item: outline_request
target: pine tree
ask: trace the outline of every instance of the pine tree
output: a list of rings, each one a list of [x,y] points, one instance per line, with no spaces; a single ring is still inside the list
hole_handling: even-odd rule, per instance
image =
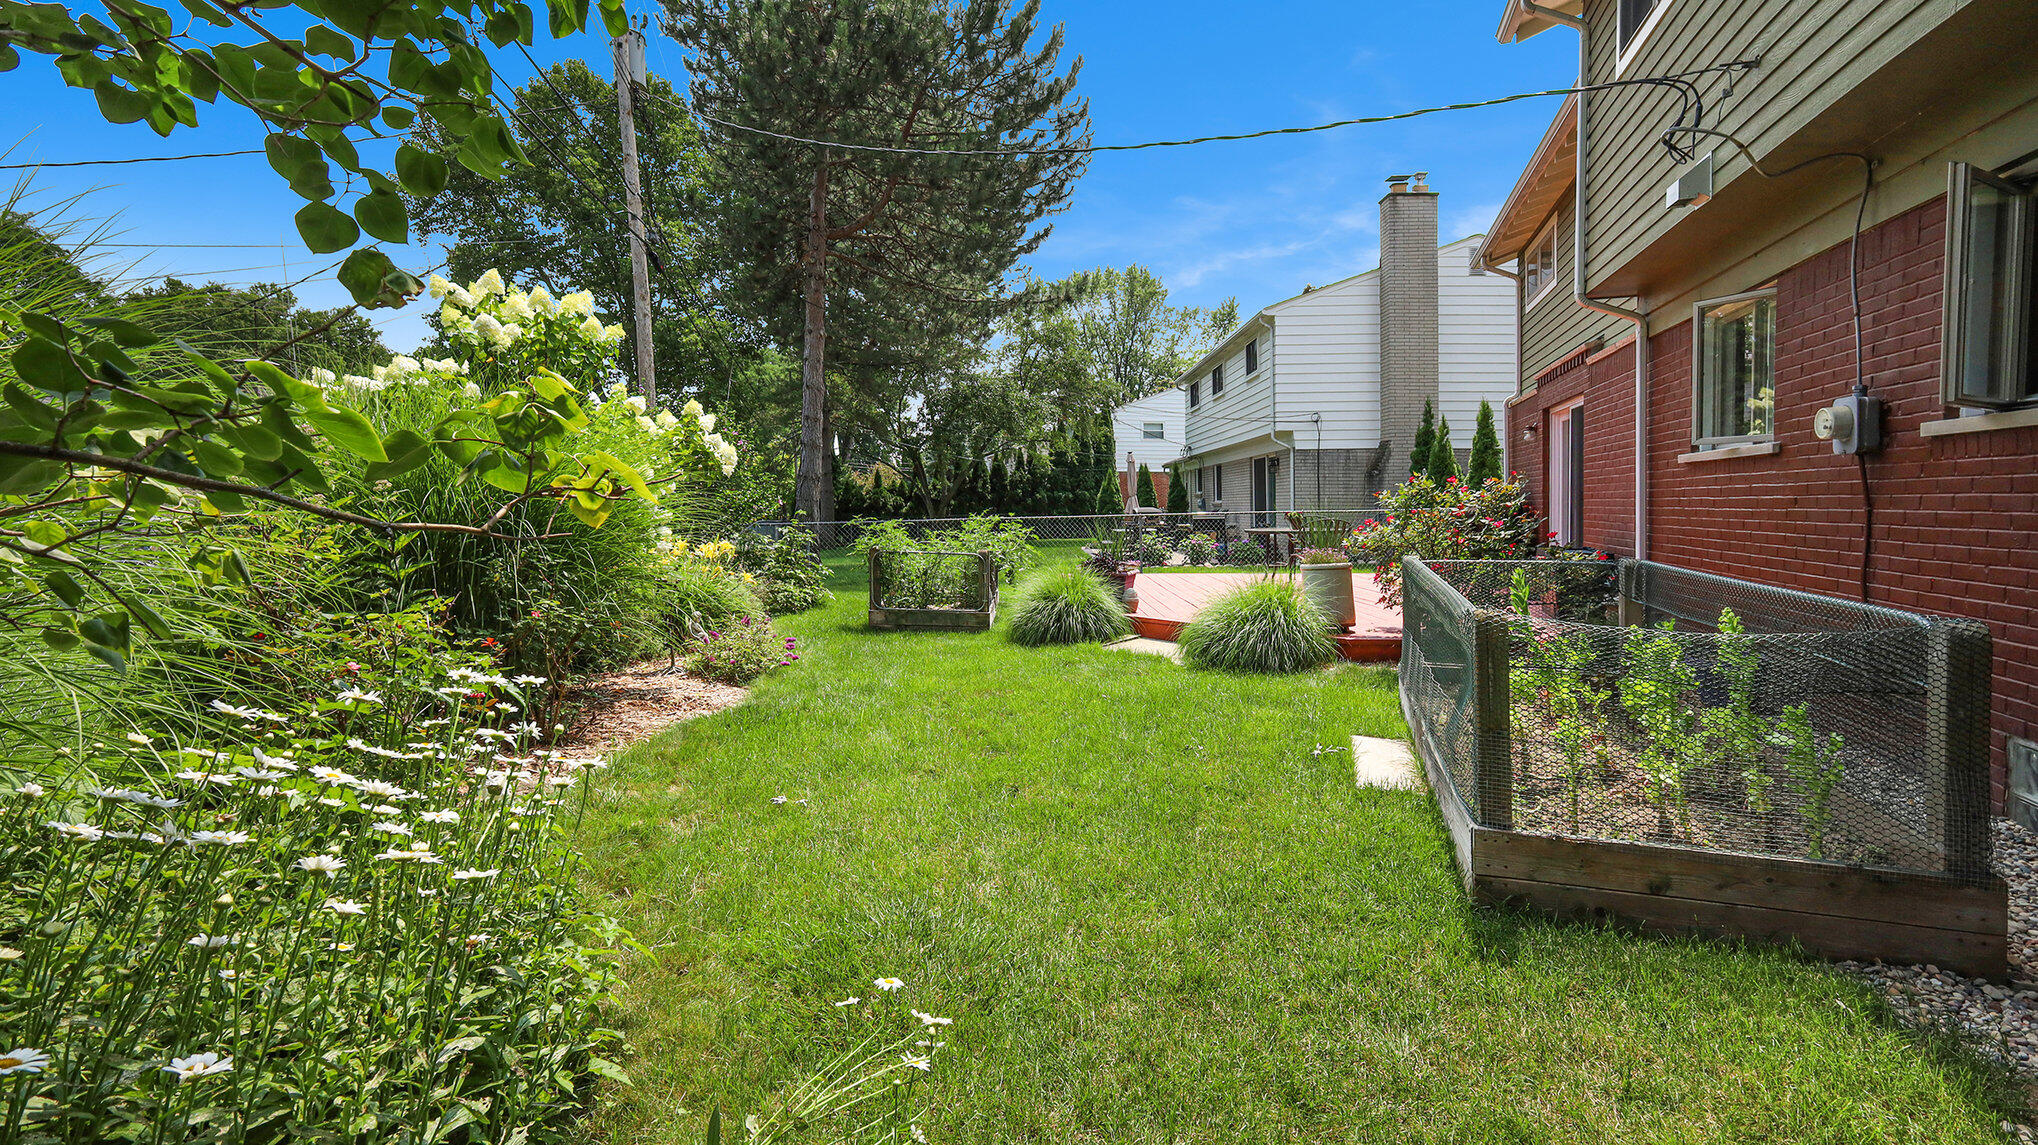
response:
[[[1154,477],[1148,465],[1143,463],[1138,466],[1136,488],[1140,505],[1147,508],[1159,508],[1154,482]]]
[[[1004,458],[999,456],[992,463],[989,474],[988,487],[988,507],[990,511],[1002,514],[1008,514],[1013,512],[1009,475]]]
[[[1489,402],[1482,400],[1468,461],[1467,482],[1476,486],[1488,479],[1501,477],[1502,455],[1493,412]]]
[[[1102,516],[1115,516],[1123,511],[1124,505],[1119,475],[1115,470],[1105,467],[1102,472],[1102,478],[1097,490],[1093,513]]]
[[[737,303],[788,341],[799,337],[803,355],[796,505],[814,515],[831,487],[828,412],[828,327],[889,321],[889,336],[937,344],[964,339],[989,316],[968,298],[995,293],[1002,276],[1045,238],[1044,219],[1062,208],[1088,160],[1078,149],[1090,140],[1087,103],[1074,97],[1075,71],[1058,72],[1062,30],[1041,28],[1033,4],[876,4],[831,0],[664,0],[668,31],[687,48],[693,111],[732,127],[716,132],[713,192],[706,197],[726,249],[744,256],[729,277]],[[870,145],[856,150],[793,142],[787,136]],[[1027,150],[996,155],[965,155],[1023,144]],[[830,301],[847,313],[830,316]]]
[[[871,472],[871,482],[868,498],[868,505],[864,515],[875,517],[886,517],[890,515],[882,468],[874,466]]]
[[[1171,467],[1169,473],[1169,490],[1166,509],[1170,513],[1186,513],[1190,511],[1187,484],[1180,469]]]
[[[1459,476],[1447,417],[1439,420],[1433,440],[1430,444],[1425,472],[1434,483],[1442,485],[1449,479]]]
[[[1426,473],[1428,469],[1431,446],[1435,439],[1435,420],[1432,402],[1426,399],[1421,422],[1410,451],[1410,475]]]

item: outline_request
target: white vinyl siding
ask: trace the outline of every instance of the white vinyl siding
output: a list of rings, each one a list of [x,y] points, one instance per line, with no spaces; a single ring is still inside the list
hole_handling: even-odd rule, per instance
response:
[[[1505,402],[1513,395],[1516,372],[1515,301],[1514,284],[1503,276],[1475,276],[1468,273],[1464,259],[1445,250],[1439,254],[1439,413],[1449,418],[1454,447],[1469,449],[1481,400],[1491,403],[1497,432],[1504,432]]]
[[[1181,388],[1171,388],[1116,408],[1113,415],[1113,430],[1116,450],[1112,468],[1123,470],[1127,452],[1133,453],[1133,465],[1146,464],[1156,472],[1181,457],[1186,411],[1186,395]],[[1157,438],[1145,435],[1150,422],[1161,425],[1162,435]]]

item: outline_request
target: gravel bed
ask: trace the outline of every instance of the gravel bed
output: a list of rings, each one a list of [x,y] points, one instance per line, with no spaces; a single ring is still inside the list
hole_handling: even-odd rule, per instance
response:
[[[2038,1083],[2038,835],[2004,818],[1993,822],[1993,857],[1996,869],[2009,885],[2009,982],[2005,985],[1960,975],[1937,967],[1842,961],[1840,969],[1864,980],[1907,1021],[1953,1033],[1985,1055],[2009,1066],[2026,1082]],[[2038,1141],[2029,1128],[2004,1126],[2021,1141]]]

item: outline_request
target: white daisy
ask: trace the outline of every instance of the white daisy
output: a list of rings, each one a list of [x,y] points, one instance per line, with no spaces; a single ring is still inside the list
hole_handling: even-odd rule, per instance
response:
[[[58,821],[52,821],[45,824],[66,838],[84,842],[93,842],[103,839],[106,833],[104,829],[90,823],[69,823]]]
[[[323,908],[338,914],[347,915],[365,915],[367,911],[365,905],[359,902],[334,898],[329,898],[323,903]]]
[[[224,1057],[214,1052],[205,1052],[181,1058],[172,1059],[168,1065],[162,1067],[163,1071],[175,1074],[180,1082],[231,1072],[233,1068],[233,1059],[229,1056]]]
[[[207,949],[216,948],[228,945],[234,942],[234,935],[210,935],[201,933],[185,940],[187,945]]]
[[[461,869],[452,873],[451,879],[462,881],[493,878],[500,873],[500,868],[493,869]]]
[[[49,1058],[46,1052],[38,1049],[26,1047],[17,1047],[0,1054],[0,1076],[10,1075],[16,1073],[40,1073],[49,1065]]]
[[[204,830],[190,833],[189,842],[194,845],[236,845],[248,842],[252,836],[246,831]]]
[[[346,867],[346,861],[338,856],[327,854],[315,854],[305,856],[295,861],[291,866],[304,871],[322,873],[329,879],[335,877],[338,871]]]
[[[873,985],[883,991],[889,992],[901,989],[905,984],[902,980],[892,977],[885,977],[874,980]]]
[[[457,824],[460,820],[460,815],[456,810],[447,809],[422,812],[419,817],[423,822],[438,824]]]

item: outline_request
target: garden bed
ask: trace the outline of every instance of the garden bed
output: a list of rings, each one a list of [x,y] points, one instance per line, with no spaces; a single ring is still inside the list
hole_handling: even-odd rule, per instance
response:
[[[1443,561],[1430,565],[1410,557],[1404,565],[1403,705],[1453,837],[1466,887],[1480,899],[1519,899],[1561,912],[1613,915],[1654,927],[1787,939],[1829,956],[1928,962],[1999,978],[2006,970],[2007,891],[1988,865],[1988,637],[1985,628],[1635,561]]]
[[[986,631],[994,624],[998,594],[998,561],[992,552],[871,548],[868,555],[869,591],[868,625],[875,629]]]

